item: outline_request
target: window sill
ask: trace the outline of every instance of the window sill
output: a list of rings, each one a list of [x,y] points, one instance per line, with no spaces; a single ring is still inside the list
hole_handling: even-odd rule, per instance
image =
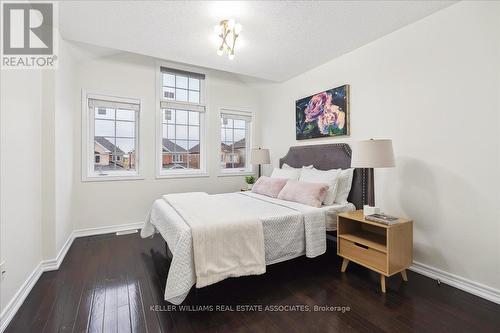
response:
[[[206,172],[198,172],[194,173],[168,173],[158,174],[156,175],[156,179],[166,179],[185,178],[208,178],[209,174]]]
[[[95,182],[114,181],[127,181],[140,180],[144,180],[145,178],[144,176],[140,175],[108,175],[104,176],[88,176],[82,177],[82,182]]]
[[[248,171],[226,171],[224,172],[220,172],[218,175],[218,177],[230,177],[247,176],[256,176],[254,172]]]

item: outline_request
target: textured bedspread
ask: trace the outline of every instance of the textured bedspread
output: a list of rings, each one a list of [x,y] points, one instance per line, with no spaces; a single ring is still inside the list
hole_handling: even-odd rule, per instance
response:
[[[265,261],[267,265],[291,259],[305,254],[309,257],[314,257],[322,254],[326,251],[325,220],[333,211],[354,210],[352,205],[338,207],[329,209],[315,208],[291,202],[271,198],[248,192],[212,195],[238,203],[235,203],[259,213],[259,218],[262,223],[264,238]],[[173,255],[167,279],[165,291],[165,300],[178,305],[184,300],[192,286],[196,284],[196,279],[191,229],[188,225],[172,206],[163,199],[159,199],[154,202],[141,233],[141,237],[150,237],[156,232],[160,233],[167,243]]]

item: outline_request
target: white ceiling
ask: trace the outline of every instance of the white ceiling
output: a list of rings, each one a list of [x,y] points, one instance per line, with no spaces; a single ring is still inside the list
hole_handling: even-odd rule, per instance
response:
[[[65,39],[156,57],[173,61],[232,72],[275,81],[284,81],[422,18],[453,3],[452,1],[236,1],[69,1],[60,3],[60,31]],[[216,22],[232,17],[244,27],[237,43],[235,60],[230,60],[225,56],[217,57],[213,29]]]

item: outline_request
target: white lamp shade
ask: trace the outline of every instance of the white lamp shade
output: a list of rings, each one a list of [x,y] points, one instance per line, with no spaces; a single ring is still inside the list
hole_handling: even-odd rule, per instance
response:
[[[270,164],[270,158],[269,149],[253,149],[251,150],[250,163],[253,165],[266,164]]]
[[[375,140],[371,140],[359,141],[352,144],[352,150],[351,167],[356,168],[378,168],[395,167],[395,162],[392,144],[392,140],[388,139]]]

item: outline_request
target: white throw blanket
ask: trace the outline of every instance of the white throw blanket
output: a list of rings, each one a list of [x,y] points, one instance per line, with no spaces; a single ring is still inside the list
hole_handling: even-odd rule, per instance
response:
[[[252,214],[242,214],[241,207],[232,204],[229,200],[199,192],[185,193],[163,195],[164,200],[169,203],[191,228],[196,278],[196,286],[200,288],[220,281],[229,277],[263,274],[266,270],[265,260],[264,239],[262,223],[259,219],[256,212]]]

